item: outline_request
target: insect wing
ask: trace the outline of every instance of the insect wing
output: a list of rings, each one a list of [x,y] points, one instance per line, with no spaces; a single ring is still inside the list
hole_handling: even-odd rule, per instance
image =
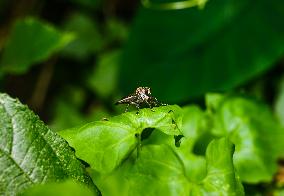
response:
[[[118,103],[115,104],[125,104],[129,103],[136,102],[137,98],[137,96],[133,95],[129,95],[131,96],[128,96],[116,102]]]

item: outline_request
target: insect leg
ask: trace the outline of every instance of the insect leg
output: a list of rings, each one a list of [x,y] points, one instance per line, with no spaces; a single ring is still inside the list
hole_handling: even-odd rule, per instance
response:
[[[151,99],[149,103],[146,99],[145,101],[149,106],[152,112],[153,111],[154,112],[153,106],[152,103]],[[156,106],[155,102],[154,105]]]
[[[138,111],[140,108],[139,104],[134,102],[131,103],[134,104],[136,107]]]
[[[138,103],[132,102],[133,105],[135,105],[138,111],[136,112],[137,116],[139,113],[140,105]]]
[[[150,101],[149,103],[146,99],[145,101],[150,108],[152,108],[152,105]]]
[[[154,102],[156,106],[167,106],[169,104],[165,104],[160,102],[154,97],[153,98],[153,102]]]
[[[125,111],[126,112],[128,112],[129,106],[131,104],[127,104]]]

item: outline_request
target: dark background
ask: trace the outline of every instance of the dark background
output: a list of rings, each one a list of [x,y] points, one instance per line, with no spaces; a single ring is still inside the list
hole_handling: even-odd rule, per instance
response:
[[[258,98],[271,105],[281,120],[283,63],[284,47],[284,2],[279,0],[271,1],[259,0],[259,2],[243,0],[209,0],[203,9],[197,6],[178,10],[171,7],[164,9],[163,5],[164,1],[154,2],[156,6],[144,7],[140,1],[119,0],[60,0],[39,1],[33,0],[1,0],[0,8],[0,91],[18,98],[32,109],[56,131],[123,112],[125,107],[113,105],[117,100],[131,93],[139,86],[150,86],[153,94],[163,103],[185,105],[193,102],[203,105],[204,95],[208,92],[227,92],[241,93]]]

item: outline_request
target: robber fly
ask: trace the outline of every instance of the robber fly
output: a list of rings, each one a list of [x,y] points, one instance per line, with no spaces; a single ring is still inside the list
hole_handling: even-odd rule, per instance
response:
[[[166,105],[159,102],[158,101],[155,97],[151,96],[151,89],[148,87],[138,87],[135,91],[135,92],[127,96],[116,102],[116,105],[121,104],[127,104],[125,112],[127,112],[130,105],[135,105],[138,110],[140,109],[140,108],[143,104],[147,104],[150,108],[153,108],[155,106]]]

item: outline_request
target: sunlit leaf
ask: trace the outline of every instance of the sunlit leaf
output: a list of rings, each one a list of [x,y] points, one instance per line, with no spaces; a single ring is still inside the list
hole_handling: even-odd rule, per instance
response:
[[[98,121],[87,124],[81,127],[65,130],[58,133],[67,140],[70,145],[75,149],[77,157],[85,161],[91,165],[91,168],[101,173],[109,173],[122,163],[121,162],[139,145],[139,136],[145,128],[155,128],[169,135],[181,135],[180,131],[182,115],[178,106],[175,105],[171,106],[166,106],[155,108],[154,111],[148,108],[139,110],[139,115],[134,112],[128,112],[112,118],[107,121]]]
[[[261,103],[239,96],[221,96],[217,99],[210,99],[211,95],[208,95],[207,103],[212,106],[214,122],[212,133],[218,137],[226,135],[236,146],[236,150],[234,156],[234,163],[238,172],[239,172],[242,181],[251,183],[266,182],[270,181],[275,173],[277,168],[277,159],[283,154],[284,144],[284,131],[267,106]],[[213,97],[217,97],[214,94]]]
[[[244,195],[243,188],[238,177],[235,173],[232,158],[234,149],[232,144],[226,139],[224,138],[219,140],[215,140],[208,146],[206,154],[206,162],[199,165],[194,165],[192,171],[196,171],[202,168],[205,175],[201,177],[200,181],[193,181],[186,176],[185,171],[186,167],[193,167],[189,164],[185,165],[182,159],[174,152],[173,148],[167,145],[147,145],[142,147],[141,154],[136,161],[133,157],[125,162],[119,168],[109,175],[100,176],[95,172],[91,170],[91,175],[104,195],[163,195],[167,196],[174,195],[194,195]],[[189,151],[187,154],[191,160]]]

